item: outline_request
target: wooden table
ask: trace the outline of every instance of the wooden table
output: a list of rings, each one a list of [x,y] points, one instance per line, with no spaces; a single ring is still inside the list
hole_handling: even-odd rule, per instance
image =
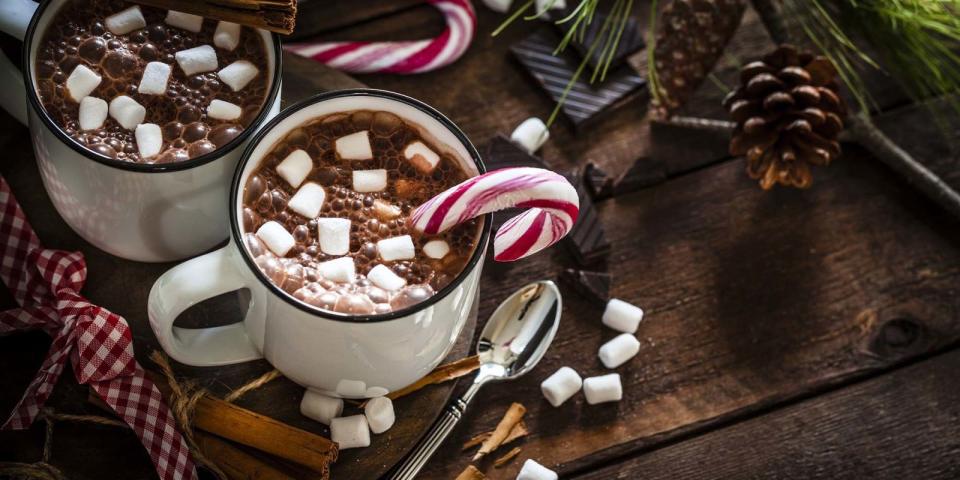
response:
[[[522,454],[503,468],[480,464],[492,479],[512,479],[525,457],[553,467],[566,478],[944,478],[960,478],[960,236],[960,221],[946,215],[856,145],[844,145],[844,156],[831,167],[816,169],[813,189],[763,192],[744,174],[742,160],[727,158],[721,150],[689,148],[650,167],[662,170],[663,183],[598,204],[613,250],[603,268],[614,276],[612,295],[641,305],[647,314],[638,332],[641,354],[619,369],[626,393],[621,403],[590,406],[579,396],[557,409],[542,400],[538,383],[562,365],[571,365],[586,376],[607,373],[595,356],[597,348],[616,333],[599,325],[600,309],[566,289],[562,325],[553,346],[536,370],[517,382],[485,388],[446,445],[429,464],[422,478],[451,479],[470,462],[459,446],[469,437],[493,427],[511,402],[523,402],[532,434],[520,443]],[[417,76],[361,76],[361,82],[421,98],[449,115],[479,145],[530,116],[546,117],[553,106],[507,54],[507,47],[527,34],[530,25],[514,26],[495,39],[488,35],[503,18],[478,5],[479,34],[465,57],[448,69]],[[643,99],[638,98],[579,134],[561,120],[541,156],[558,171],[593,161],[616,175],[652,151]],[[439,15],[410,1],[386,2],[355,0],[301,24],[329,39],[416,38],[441,29]],[[105,428],[96,429],[96,442],[90,442],[91,428],[64,426],[53,455],[73,478],[103,478],[118,462],[126,468],[123,478],[151,478],[151,467],[132,435]],[[883,112],[877,122],[955,187],[960,187],[960,158],[939,135],[922,107],[900,107],[902,96],[878,84]],[[486,264],[480,307],[480,323],[507,294],[528,281],[556,277],[574,261],[558,248],[513,265]],[[0,406],[6,412],[32,376],[49,343],[41,334],[0,338]],[[733,85],[736,65],[772,45],[750,12],[717,72],[718,82]],[[17,460],[33,461],[40,447],[43,432],[37,427],[26,433],[0,433],[0,460],[16,444]],[[6,116],[0,118],[0,145],[11,162],[30,158],[24,130]],[[720,87],[707,81],[687,111],[722,119]],[[65,374],[51,402],[66,407],[78,399],[75,381]],[[31,218],[43,237],[44,225],[59,218]],[[956,121],[945,131],[954,143],[960,136]],[[671,147],[697,144],[680,135]],[[22,187],[39,187],[39,180],[20,182]]]

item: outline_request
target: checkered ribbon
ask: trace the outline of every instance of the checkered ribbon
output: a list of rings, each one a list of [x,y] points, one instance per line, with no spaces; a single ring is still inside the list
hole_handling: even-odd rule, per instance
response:
[[[88,384],[137,434],[153,461],[161,480],[196,479],[197,475],[188,448],[158,390],[135,360],[130,329],[123,318],[105,309],[92,304],[78,294],[85,282],[87,270],[82,254],[43,248],[4,179],[0,176],[0,276],[22,308],[0,312],[0,335],[23,330],[42,329],[53,337],[52,345],[38,373],[2,428],[7,429],[24,429],[30,426],[46,402],[69,357],[79,384]]]

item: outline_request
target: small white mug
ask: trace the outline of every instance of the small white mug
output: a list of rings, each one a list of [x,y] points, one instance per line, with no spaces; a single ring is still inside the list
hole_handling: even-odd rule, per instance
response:
[[[224,240],[228,227],[228,215],[224,204],[230,179],[245,145],[258,128],[278,113],[280,106],[281,49],[278,35],[260,30],[267,54],[269,91],[260,114],[239,136],[215,151],[183,162],[163,164],[140,164],[116,160],[94,153],[64,133],[47,114],[38,97],[35,80],[35,61],[39,43],[51,20],[67,0],[48,0],[38,4],[30,0],[0,0],[0,29],[24,41],[24,67],[21,72],[0,51],[0,105],[28,127],[45,189],[57,211],[69,226],[91,244],[109,253],[126,259],[149,262],[178,260],[209,250]]]
[[[217,366],[264,358],[291,380],[308,388],[307,397],[314,393],[350,398],[378,397],[411,384],[434,369],[451,350],[468,319],[476,296],[491,225],[489,215],[485,216],[477,247],[457,278],[426,301],[404,309],[380,315],[353,316],[316,309],[300,302],[271,282],[255,264],[242,242],[242,190],[249,176],[273,146],[295,128],[312,119],[339,112],[369,110],[390,112],[425,130],[430,139],[456,153],[469,177],[486,171],[478,153],[460,129],[436,110],[412,98],[386,91],[359,89],[321,94],[284,110],[258,133],[247,148],[234,177],[229,202],[231,228],[228,246],[185,262],[164,273],[152,287],[148,302],[149,320],[162,348],[175,360],[193,366]],[[246,316],[240,323],[204,329],[185,329],[174,326],[174,321],[186,308],[216,295],[244,288],[249,289],[251,300]]]

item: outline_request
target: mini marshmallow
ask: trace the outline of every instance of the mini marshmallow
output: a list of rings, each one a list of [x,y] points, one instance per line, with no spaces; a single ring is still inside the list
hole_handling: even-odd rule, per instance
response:
[[[397,275],[388,267],[379,263],[367,273],[367,278],[376,286],[388,291],[393,291],[398,290],[407,284],[405,279]]]
[[[331,439],[338,444],[340,450],[344,450],[352,448],[365,447],[370,446],[370,432],[366,417],[363,415],[352,415],[354,416],[336,418],[332,419],[330,423]]]
[[[352,257],[342,257],[335,259],[318,264],[318,272],[325,278],[332,281],[342,283],[350,283],[354,281],[355,277],[355,265]]]
[[[104,21],[106,28],[112,33],[116,35],[123,35],[146,26],[146,21],[139,6],[133,6],[107,17]]]
[[[422,247],[423,252],[427,257],[435,259],[442,259],[450,252],[450,248],[447,242],[443,240],[431,240]]]
[[[602,317],[602,323],[607,326],[615,330],[628,333],[635,333],[643,316],[643,311],[642,309],[624,301],[617,299],[610,299],[608,302]]]
[[[217,99],[212,100],[207,109],[207,115],[211,118],[225,120],[234,120],[240,118],[242,111],[241,107],[232,103]]]
[[[219,21],[215,30],[213,40],[216,47],[229,51],[233,51],[239,44],[241,32],[241,26],[235,23],[223,21]]]
[[[361,380],[345,379],[340,379],[335,387],[335,391],[340,395],[346,398],[355,398],[364,397],[367,389],[365,382]]]
[[[66,87],[70,96],[74,101],[79,102],[85,97],[89,95],[102,81],[102,77],[94,71],[82,64],[78,64],[73,70],[66,80]]]
[[[387,171],[384,169],[375,169],[373,170],[354,170],[352,174],[353,176],[353,190],[359,193],[378,192],[385,190],[387,185]]]
[[[364,130],[338,138],[335,142],[335,147],[337,152],[341,159],[348,160],[363,160],[372,159],[373,155],[369,140],[369,136],[368,131]]]
[[[208,72],[216,70],[218,66],[217,56],[215,51],[210,45],[203,45],[180,51],[175,53],[175,58],[178,63],[185,74],[189,76],[198,73]]]
[[[279,223],[275,221],[268,221],[257,230],[256,235],[272,252],[278,256],[283,257],[296,243],[294,237]]]
[[[308,218],[315,218],[319,213],[325,199],[325,190],[319,185],[312,182],[308,182],[301,187],[288,202],[287,206],[296,213]]]
[[[171,66],[164,63],[154,61],[147,64],[145,68],[137,91],[141,94],[156,95],[163,95],[166,91],[169,78],[172,70]]]
[[[144,120],[146,113],[146,109],[132,98],[125,95],[121,95],[112,99],[109,105],[109,115],[113,118],[125,129],[132,130]]]
[[[538,13],[543,12],[548,10],[562,10],[566,8],[566,4],[565,0],[536,0],[536,12]]]
[[[525,120],[511,133],[510,139],[525,149],[528,153],[532,154],[542,146],[549,137],[549,132],[543,121],[538,118],[533,117]]]
[[[505,13],[509,10],[513,0],[483,0],[484,5],[488,8],[496,12],[501,13]]]
[[[424,173],[428,173],[432,172],[439,162],[440,158],[438,154],[434,152],[428,147],[420,141],[416,141],[406,146],[403,153],[406,159],[410,161],[413,166]]]
[[[100,128],[105,121],[108,114],[108,106],[107,102],[99,98],[88,96],[81,100],[79,108],[79,125],[82,130],[91,130]]]
[[[298,149],[288,155],[276,168],[277,173],[294,188],[298,188],[313,168],[313,164],[312,160],[305,150]]]
[[[319,218],[317,221],[318,237],[321,251],[328,255],[345,255],[349,252],[351,223],[350,219],[340,218]]]
[[[200,16],[172,10],[169,10],[165,19],[165,21],[168,25],[192,32],[197,33],[201,31],[204,17]]]
[[[415,248],[410,235],[405,235],[379,240],[377,243],[377,249],[380,256],[383,260],[388,261],[411,259],[415,258]]]
[[[557,473],[547,468],[531,459],[527,459],[521,469],[516,478],[516,480],[556,480],[559,478]]]
[[[156,155],[160,152],[163,144],[163,137],[161,129],[158,125],[150,123],[142,123],[136,126],[135,133],[136,143],[141,157],[146,159]]]
[[[541,383],[541,390],[544,396],[552,406],[558,407],[575,394],[581,389],[583,382],[580,376],[574,369],[564,366],[559,369],[553,374]]]
[[[254,78],[258,75],[259,69],[252,63],[246,60],[238,60],[225,67],[218,72],[218,77],[235,92],[241,90]]]
[[[373,433],[378,434],[383,433],[393,426],[395,419],[395,414],[391,400],[388,397],[382,396],[381,397],[373,398],[368,401],[364,407],[364,414],[370,429]]]
[[[592,405],[605,402],[620,401],[622,398],[622,389],[620,375],[616,373],[606,375],[587,378],[583,380],[583,389],[587,403]]]
[[[616,368],[632,358],[639,352],[640,344],[634,335],[628,333],[624,333],[612,339],[600,347],[598,354],[599,358],[606,368],[611,369]]]
[[[300,410],[303,415],[314,420],[329,426],[333,419],[341,416],[343,409],[343,400],[311,392],[304,395],[300,405]]]
[[[402,214],[402,210],[399,207],[381,199],[375,199],[373,207],[375,215],[382,221],[391,220],[398,217]]]

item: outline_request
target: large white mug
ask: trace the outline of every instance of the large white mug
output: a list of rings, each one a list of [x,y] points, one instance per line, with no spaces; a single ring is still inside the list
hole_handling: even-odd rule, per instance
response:
[[[264,358],[290,379],[308,388],[307,397],[315,393],[350,398],[376,397],[409,385],[434,369],[451,350],[468,318],[478,291],[478,285],[491,227],[489,215],[485,216],[477,246],[463,270],[451,283],[420,304],[386,314],[354,316],[321,310],[302,303],[271,282],[262,272],[242,244],[242,190],[248,178],[271,148],[292,130],[313,119],[338,112],[363,110],[388,111],[423,129],[428,139],[454,153],[470,177],[486,171],[477,151],[459,128],[437,111],[417,100],[391,92],[364,89],[338,91],[319,95],[284,110],[258,133],[247,148],[234,177],[230,197],[230,243],[221,249],[184,262],[162,275],[152,287],[148,302],[149,321],[163,349],[178,362],[196,366],[214,366]],[[249,289],[251,300],[246,316],[240,323],[205,329],[185,329],[174,326],[175,319],[188,307],[211,297],[243,288]]]
[[[47,114],[37,95],[35,61],[39,43],[51,20],[67,0],[48,0],[38,4],[30,0],[0,0],[0,29],[24,41],[22,73],[0,51],[0,105],[28,127],[44,186],[57,211],[69,226],[91,244],[113,255],[132,260],[151,262],[178,260],[209,250],[224,240],[228,229],[228,214],[224,204],[230,179],[240,158],[244,146],[259,127],[278,113],[280,105],[281,50],[278,35],[260,30],[267,56],[269,91],[260,114],[243,132],[227,144],[210,153],[183,162],[163,164],[140,164],[115,160],[95,153],[64,133]]]

